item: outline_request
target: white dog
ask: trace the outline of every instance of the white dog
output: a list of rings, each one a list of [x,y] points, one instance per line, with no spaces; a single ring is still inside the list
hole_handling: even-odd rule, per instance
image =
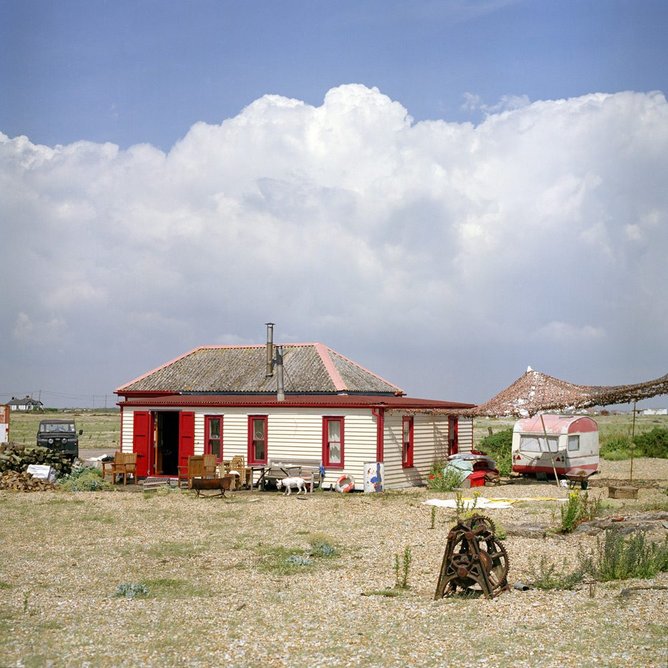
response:
[[[276,485],[278,489],[285,488],[284,495],[290,495],[293,487],[297,487],[297,495],[301,492],[305,494],[307,493],[306,484],[305,480],[300,477],[287,477],[282,480],[277,480]]]

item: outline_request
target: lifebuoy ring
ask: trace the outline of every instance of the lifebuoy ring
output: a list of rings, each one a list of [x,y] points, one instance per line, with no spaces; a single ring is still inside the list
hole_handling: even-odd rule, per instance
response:
[[[342,475],[337,481],[335,485],[335,491],[342,493],[347,493],[352,492],[355,488],[355,482],[353,477],[346,475]]]

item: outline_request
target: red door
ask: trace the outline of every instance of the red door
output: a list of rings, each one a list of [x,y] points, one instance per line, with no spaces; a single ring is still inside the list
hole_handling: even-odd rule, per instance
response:
[[[185,467],[181,470],[187,470],[188,461],[188,457],[194,454],[194,412],[179,412],[179,446],[178,453],[179,467]]]
[[[449,416],[448,421],[448,455],[458,454],[458,418],[455,416]]]
[[[137,454],[137,477],[145,477],[149,475],[150,470],[152,446],[152,421],[150,412],[142,411],[135,411],[133,417],[133,452]]]

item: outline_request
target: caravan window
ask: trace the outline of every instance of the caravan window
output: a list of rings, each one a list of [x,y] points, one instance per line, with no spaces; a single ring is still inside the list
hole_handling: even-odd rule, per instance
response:
[[[520,438],[520,450],[526,452],[558,452],[558,436],[547,436],[547,440],[545,436],[536,436],[522,435]]]
[[[576,451],[580,449],[579,435],[569,435],[568,440],[568,451]]]

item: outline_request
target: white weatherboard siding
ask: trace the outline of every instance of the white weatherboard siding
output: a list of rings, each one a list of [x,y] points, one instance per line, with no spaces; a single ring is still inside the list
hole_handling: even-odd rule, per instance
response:
[[[223,457],[230,460],[234,455],[242,455],[246,460],[248,451],[248,415],[268,416],[267,436],[269,461],[293,460],[322,461],[322,433],[323,417],[344,417],[344,469],[327,469],[323,484],[326,488],[334,484],[343,473],[354,476],[357,490],[363,488],[364,464],[376,461],[376,419],[369,409],[348,409],[325,411],[316,408],[254,409],[228,407],[195,410],[194,433],[194,454],[203,454],[205,441],[204,424],[206,415],[223,415]],[[385,415],[384,443],[385,485],[389,490],[425,484],[433,461],[447,458],[448,434],[448,416],[414,415],[414,468],[402,469],[401,461],[402,413],[389,411]],[[124,408],[122,415],[122,446],[124,452],[133,452],[133,409]],[[459,418],[459,444],[461,453],[472,448],[473,424],[471,419]],[[149,406],[140,410],[153,411],[159,410]]]
[[[431,467],[434,461],[447,458],[448,438],[448,416],[414,415],[414,466],[410,468],[402,468],[402,413],[387,413],[385,420],[385,444],[384,484],[387,489],[396,489],[425,484]]]
[[[473,448],[473,418],[468,418],[460,417],[458,421],[458,434],[459,452],[470,452]]]
[[[376,446],[376,431],[375,420],[369,410],[339,410],[324,413],[317,409],[285,409],[250,412],[246,410],[225,408],[223,423],[223,450],[226,460],[237,454],[247,457],[248,431],[248,415],[267,415],[267,456],[269,461],[281,462],[285,460],[322,462],[322,439],[323,417],[344,417],[344,469],[327,469],[323,484],[327,485],[334,484],[343,473],[354,476],[357,486],[363,486],[363,463],[375,460]],[[203,440],[198,444],[196,435],[195,449],[203,448]]]
[[[133,421],[134,417],[134,411],[131,409],[123,408],[122,411],[121,438],[121,448],[123,452],[129,453],[133,452],[133,429],[134,425]]]
[[[206,415],[223,415],[223,455],[226,460],[241,454],[246,460],[248,449],[248,415],[267,416],[267,446],[268,461],[294,460],[307,460],[320,463],[322,459],[322,431],[323,417],[344,417],[344,469],[327,469],[324,485],[334,484],[343,473],[353,476],[359,489],[363,486],[363,465],[376,459],[376,422],[369,409],[332,410],[324,413],[318,409],[252,409],[227,407],[223,409],[214,408],[195,412],[194,431],[194,454],[203,454],[205,437],[204,427]],[[124,451],[132,452],[133,444],[133,409],[124,409],[122,425]],[[141,410],[156,411],[149,406]]]

